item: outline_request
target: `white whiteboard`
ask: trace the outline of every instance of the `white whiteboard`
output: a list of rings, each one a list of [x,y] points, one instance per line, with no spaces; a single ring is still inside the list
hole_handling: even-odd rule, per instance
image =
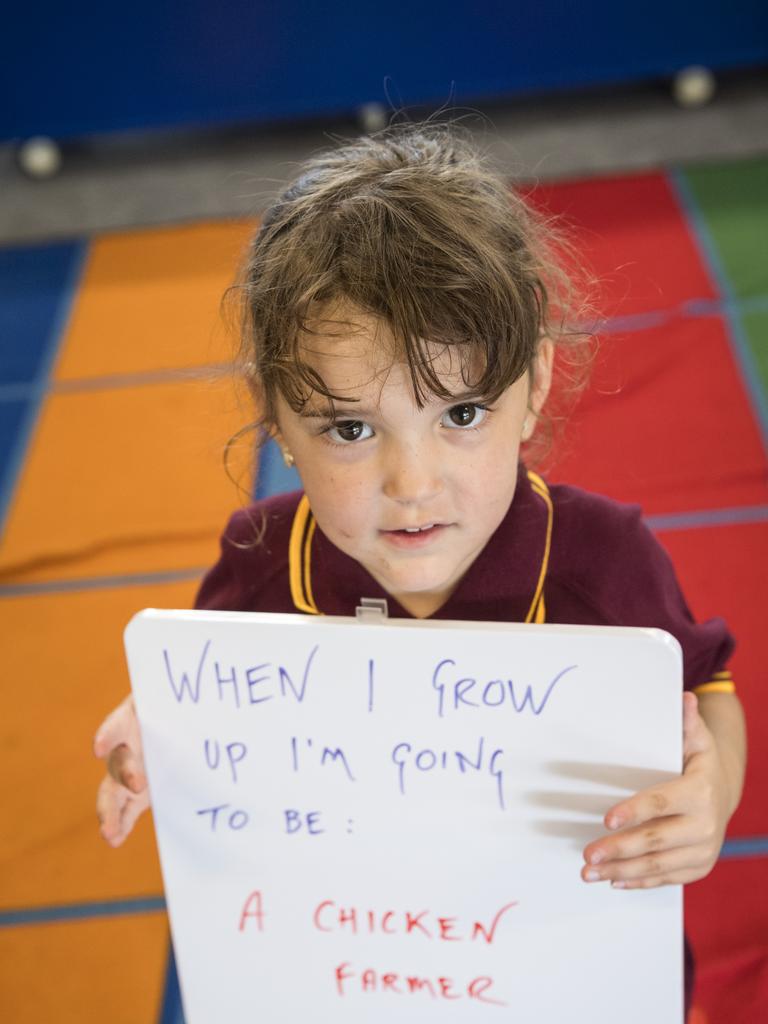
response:
[[[187,1024],[337,1021],[361,1024],[491,1021],[537,1024],[584,1020],[594,1024],[682,1024],[682,888],[624,892],[580,879],[583,845],[603,833],[602,817],[613,802],[680,772],[682,760],[682,660],[678,642],[662,631],[619,628],[391,620],[384,624],[302,615],[147,610],[134,617],[126,631],[126,648],[142,735]]]

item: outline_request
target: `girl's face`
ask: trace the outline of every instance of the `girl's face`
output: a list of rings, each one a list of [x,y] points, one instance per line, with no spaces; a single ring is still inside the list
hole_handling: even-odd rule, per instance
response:
[[[435,349],[435,367],[452,397],[448,402],[432,396],[420,410],[413,396],[410,374],[406,365],[392,362],[373,318],[354,317],[364,330],[343,338],[314,336],[304,355],[333,393],[358,400],[337,403],[333,418],[324,397],[314,393],[300,414],[279,397],[277,409],[278,441],[292,454],[320,530],[341,550],[356,560],[412,615],[426,618],[445,602],[505,516],[515,492],[520,442],[532,430],[534,418],[546,398],[551,374],[551,344],[541,344],[532,387],[529,373],[517,381],[491,406],[484,405],[481,396],[466,392],[455,351]]]

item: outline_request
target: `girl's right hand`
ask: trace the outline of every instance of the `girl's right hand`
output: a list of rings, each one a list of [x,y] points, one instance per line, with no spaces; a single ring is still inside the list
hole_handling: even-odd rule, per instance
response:
[[[130,695],[108,715],[98,729],[94,738],[94,754],[106,762],[107,772],[98,789],[96,808],[102,837],[113,847],[119,847],[131,831],[137,819],[150,805],[149,793],[144,768],[141,738],[132,696]]]

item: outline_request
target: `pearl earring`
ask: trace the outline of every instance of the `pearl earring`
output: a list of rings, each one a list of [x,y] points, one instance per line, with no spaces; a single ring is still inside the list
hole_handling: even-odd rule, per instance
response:
[[[287,449],[283,448],[282,450],[282,454],[285,466],[289,468],[293,467],[295,463],[294,457]]]

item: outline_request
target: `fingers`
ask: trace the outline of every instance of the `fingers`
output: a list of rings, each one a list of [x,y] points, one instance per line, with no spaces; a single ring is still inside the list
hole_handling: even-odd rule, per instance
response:
[[[96,809],[102,837],[113,846],[119,846],[125,837],[122,833],[121,821],[123,808],[129,795],[109,776],[105,776],[100,785],[97,794]]]
[[[146,786],[146,779],[141,755],[142,745],[132,696],[128,695],[107,717],[98,729],[94,739],[94,754],[106,762],[107,770],[114,780],[135,793],[141,792]]]
[[[632,798],[617,805],[608,811],[605,818],[605,824],[610,830],[634,825],[653,817],[676,812],[672,809],[678,792],[683,788],[678,781],[666,784],[643,791]],[[694,755],[710,753],[713,746],[713,738],[698,710],[698,700],[695,694],[687,692],[683,695],[684,760],[687,767]]]
[[[686,691],[683,696],[684,700],[683,713],[684,761],[687,763],[693,755],[705,753],[711,749],[714,742],[713,737],[699,711],[697,695]]]
[[[701,845],[685,845],[672,849],[668,849],[627,860],[617,860],[596,866],[586,865],[582,870],[582,877],[586,882],[608,881],[615,888],[625,889],[654,887],[665,884],[682,884],[701,877],[713,866],[709,848]]]
[[[711,815],[675,813],[646,821],[637,827],[626,829],[614,835],[603,837],[588,845],[584,851],[585,864],[581,872],[583,880],[589,882],[608,881],[620,888],[633,888],[693,881],[706,875],[716,863],[722,841],[722,832],[715,828]]]
[[[708,873],[715,864],[722,841],[722,829],[718,829],[707,794],[709,789],[705,780],[685,779],[640,794],[608,812],[607,819],[625,822],[622,830],[596,840],[584,849],[585,867],[581,870],[584,881],[610,881],[619,887],[630,888],[694,881]]]
[[[653,877],[644,877],[629,881],[621,880],[611,881],[611,888],[619,890],[626,890],[649,889],[669,885],[685,885],[697,880],[702,877],[701,873],[687,869]]]
[[[142,762],[126,743],[122,743],[112,749],[107,756],[106,762],[109,775],[118,783],[128,789],[136,795],[146,788],[147,782]]]
[[[686,780],[679,778],[642,791],[610,808],[603,819],[608,830],[614,831],[642,825],[658,818],[684,813],[690,810],[690,787]]]
[[[96,756],[100,758],[106,757],[111,749],[121,743],[135,744],[135,739],[138,735],[138,725],[135,712],[132,695],[128,695],[104,720],[98,728],[94,738],[93,748]]]
[[[110,775],[106,775],[99,786],[96,807],[102,837],[113,847],[119,847],[131,831],[140,814],[149,807],[149,796],[147,788],[136,796],[117,782]]]
[[[722,771],[714,738],[699,710],[696,696],[687,692],[683,697],[684,769],[680,777],[640,792],[610,808],[604,819],[605,825],[613,834],[599,839],[585,847],[582,877],[587,882],[608,881],[613,887],[623,889],[650,888],[666,884],[684,884],[704,877],[714,866],[720,851],[728,815],[723,813],[722,786]]]
[[[149,805],[149,796],[141,753],[142,745],[132,696],[128,695],[107,717],[97,731],[94,741],[94,754],[106,762],[107,772],[98,789],[96,808],[103,838],[114,847],[120,846],[132,829],[139,816]]]
[[[627,860],[654,854],[661,850],[688,845],[696,838],[687,819],[681,816],[648,822],[641,827],[623,832],[613,837],[606,837],[588,845],[583,852],[587,866],[595,866],[616,860]]]

